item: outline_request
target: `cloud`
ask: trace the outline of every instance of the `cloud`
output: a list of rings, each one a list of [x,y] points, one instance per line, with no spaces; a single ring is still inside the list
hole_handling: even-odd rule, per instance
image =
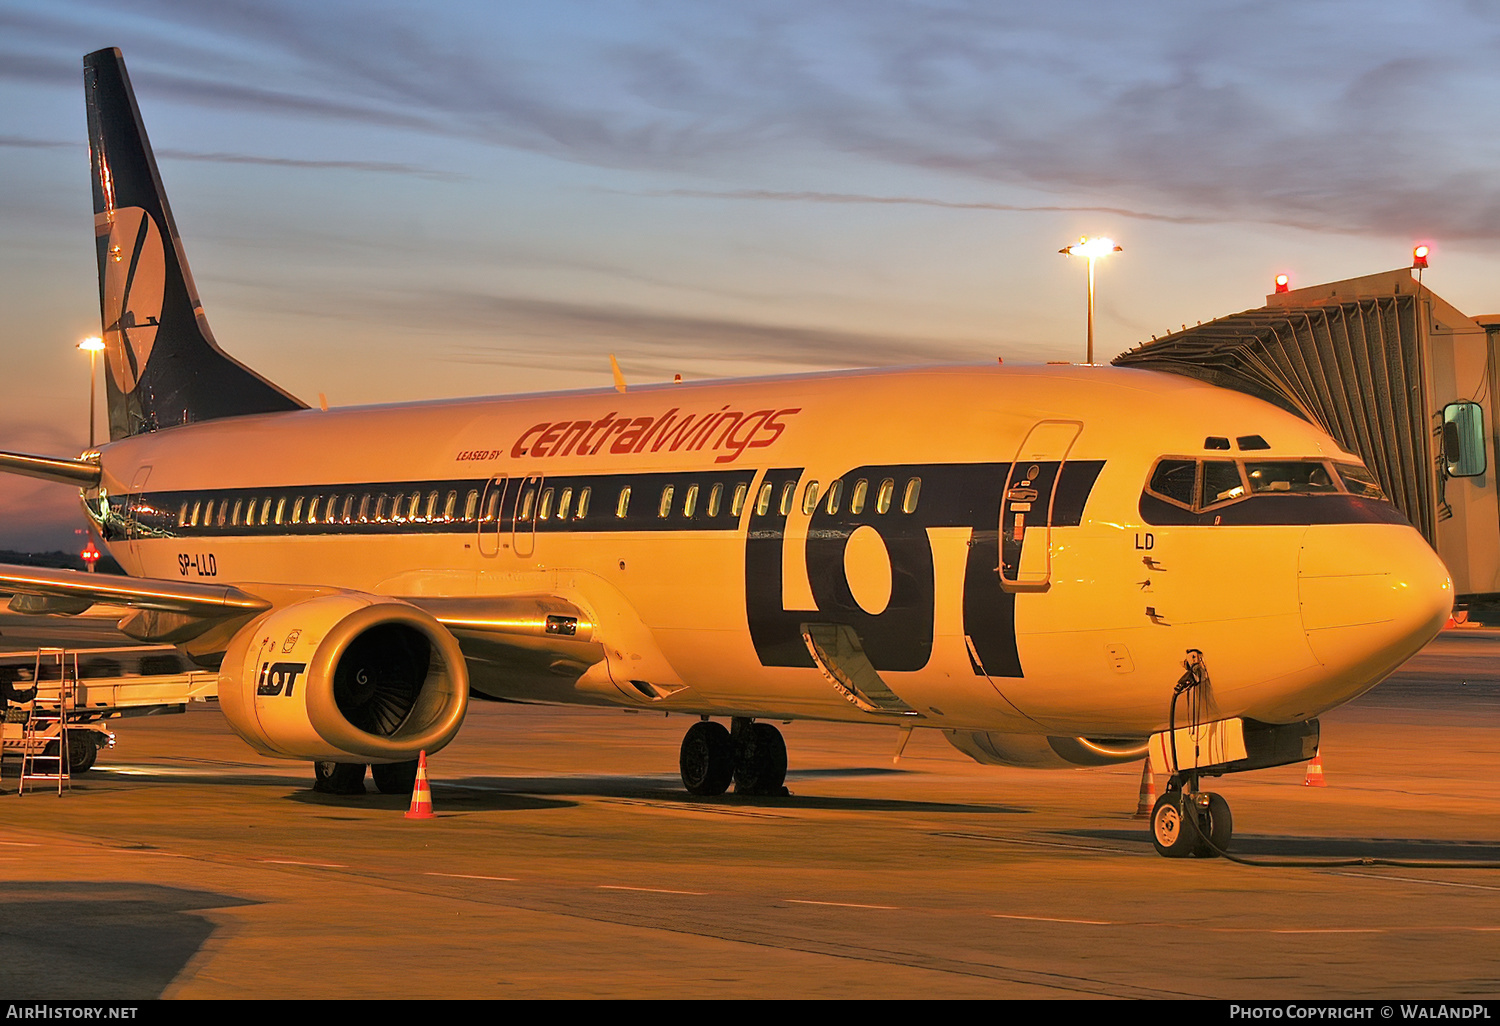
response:
[[[256,165],[300,169],[325,170],[350,170],[364,172],[409,175],[437,180],[457,180],[467,176],[403,163],[371,161],[303,159],[219,152],[199,152],[176,149],[155,149],[158,158],[212,163]]]

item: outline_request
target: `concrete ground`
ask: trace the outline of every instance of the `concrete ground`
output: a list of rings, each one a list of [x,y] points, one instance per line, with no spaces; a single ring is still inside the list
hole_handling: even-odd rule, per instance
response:
[[[1140,766],[1052,773],[977,766],[931,732],[919,730],[897,766],[895,730],[796,723],[783,727],[791,757],[790,798],[689,799],[676,777],[677,748],[689,718],[475,703],[459,740],[430,761],[436,819],[407,820],[404,796],[329,797],[311,792],[307,767],[259,758],[235,738],[213,705],[181,715],[116,721],[120,742],[64,796],[15,793],[16,764],[7,762],[0,806],[0,995],[17,998],[920,997],[1492,998],[1500,994],[1500,871],[1456,866],[1500,859],[1500,632],[1450,631],[1372,694],[1323,718],[1326,789],[1304,788],[1302,765],[1228,777],[1214,785],[1233,805],[1236,853],[1258,860],[1403,859],[1423,865],[1245,866],[1222,860],[1167,861],[1156,856],[1136,812]]]

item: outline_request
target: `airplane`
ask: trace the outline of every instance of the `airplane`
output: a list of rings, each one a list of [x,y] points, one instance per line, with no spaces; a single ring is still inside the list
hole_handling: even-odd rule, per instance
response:
[[[650,385],[349,408],[312,408],[222,351],[209,330],[119,50],[84,57],[110,440],[72,459],[0,453],[0,469],[79,487],[83,509],[128,577],[0,566],[0,588],[19,612],[74,615],[102,601],[131,607],[119,629],[142,642],[175,644],[199,665],[217,668],[219,704],[234,731],[261,754],[313,763],[317,789],[363,793],[367,768],[380,792],[410,791],[418,758],[451,742],[472,698],[660,710],[696,718],[683,738],[678,769],[692,795],[786,795],[787,747],[772,721],[807,719],[935,731],[982,764],[1046,767],[1099,766],[1153,757],[1171,772],[1149,824],[1155,850],[1168,857],[1221,855],[1233,835],[1228,802],[1200,788],[1201,778],[1309,760],[1318,750],[1318,715],[1367,691],[1427,643],[1451,614],[1452,582],[1437,555],[1384,497],[1373,475],[1318,427],[1261,400],[1175,374],[1102,366],[925,366]]]

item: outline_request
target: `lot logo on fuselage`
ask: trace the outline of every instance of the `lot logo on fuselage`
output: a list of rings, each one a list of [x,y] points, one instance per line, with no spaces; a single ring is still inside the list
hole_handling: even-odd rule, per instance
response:
[[[107,363],[113,380],[122,393],[134,390],[150,357],[159,327],[164,295],[165,263],[162,237],[155,220],[139,206],[114,209],[108,223],[108,236],[103,269],[103,316]]]

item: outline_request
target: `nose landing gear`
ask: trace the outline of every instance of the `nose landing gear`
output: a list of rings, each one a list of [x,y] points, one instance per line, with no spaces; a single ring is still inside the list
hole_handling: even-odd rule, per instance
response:
[[[693,795],[709,797],[723,794],[733,782],[737,794],[758,795],[781,795],[787,793],[784,784],[787,767],[786,746],[781,732],[774,726],[742,717],[732,719],[732,730],[727,730],[720,724],[704,719],[689,729],[682,743],[679,766],[684,787]]]
[[[1216,793],[1183,790],[1170,786],[1155,804],[1151,816],[1151,831],[1153,844],[1159,854],[1169,858],[1199,857],[1204,858],[1216,857],[1224,853],[1230,843],[1233,828],[1232,817],[1227,801]]]

